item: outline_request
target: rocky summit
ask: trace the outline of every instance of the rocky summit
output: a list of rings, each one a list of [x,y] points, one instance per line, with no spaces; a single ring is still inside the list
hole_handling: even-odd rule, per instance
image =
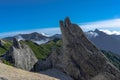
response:
[[[54,60],[54,67],[61,70],[66,73],[66,74],[70,76],[75,80],[120,80],[120,71],[114,66],[109,62],[99,49],[88,40],[85,36],[82,30],[78,25],[74,24],[73,25],[68,17],[63,21],[60,21],[60,25],[62,33],[62,43],[61,54],[56,58],[52,58],[56,60]]]
[[[22,43],[18,42],[16,38],[14,38],[13,41],[13,45],[10,49],[4,56],[5,59],[11,63],[16,67],[22,69],[30,71],[34,66],[36,63],[38,61],[33,52],[29,47],[29,46],[26,45]]]

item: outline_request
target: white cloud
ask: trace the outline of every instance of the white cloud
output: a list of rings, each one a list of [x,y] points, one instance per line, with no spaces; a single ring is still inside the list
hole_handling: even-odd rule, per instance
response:
[[[113,19],[100,21],[92,22],[83,23],[79,25],[84,31],[92,30],[96,29],[96,28],[101,30],[111,35],[112,34],[118,34],[116,35],[120,34],[120,33],[117,29],[119,28],[120,30],[120,19],[119,18],[117,19]],[[39,29],[31,30],[23,31],[9,32],[0,33],[0,38],[2,38],[8,36],[12,36],[18,34],[22,34],[34,32],[45,33],[49,35],[51,35],[61,33],[60,30],[59,26],[58,28],[47,28]],[[116,28],[114,29],[118,31],[113,31],[112,28]],[[111,31],[108,30],[112,29],[111,30]]]
[[[31,30],[20,31],[12,32],[8,32],[0,33],[0,38],[11,36],[13,36],[19,34],[25,34],[33,32],[45,33],[49,35],[57,34],[60,33],[60,28],[45,28],[41,29],[37,29]]]
[[[97,29],[95,28],[100,29],[104,29],[109,28],[107,29],[112,28],[120,28],[120,19],[112,19],[110,20],[98,21],[94,22],[84,23],[80,24],[80,27],[84,30],[88,30]]]
[[[112,34],[116,35],[120,35],[120,31],[112,31],[105,29],[101,29],[99,30],[109,35],[114,35]]]

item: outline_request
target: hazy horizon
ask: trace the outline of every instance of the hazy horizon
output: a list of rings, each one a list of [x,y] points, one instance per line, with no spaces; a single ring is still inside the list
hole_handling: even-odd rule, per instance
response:
[[[53,34],[60,33],[59,24],[59,20],[63,19],[67,16],[69,16],[72,22],[78,24],[84,31],[93,30],[97,28],[103,30],[107,32],[113,32],[120,33],[120,4],[119,6],[120,1],[118,0],[102,0],[98,1],[94,0],[91,1],[87,0],[56,0],[16,0],[3,0],[5,1],[0,1],[0,11],[1,9],[0,18],[0,37],[3,37],[11,35],[11,36],[17,34],[23,33],[34,32],[46,33],[51,35]]]

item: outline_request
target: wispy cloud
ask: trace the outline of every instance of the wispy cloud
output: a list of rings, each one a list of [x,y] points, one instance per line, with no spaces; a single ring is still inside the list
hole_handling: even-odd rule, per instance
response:
[[[112,31],[105,29],[101,29],[99,30],[109,35],[120,35],[120,31]]]
[[[120,28],[120,19],[113,19],[109,20],[106,20],[93,22],[83,23],[79,25],[83,28],[82,29],[86,30],[97,29],[95,28],[100,29],[105,29],[109,28],[107,29],[112,28]]]
[[[60,28],[42,28],[44,29],[40,29],[28,30],[22,31],[8,32],[0,33],[0,38],[6,37],[9,36],[13,36],[19,34],[26,34],[34,32],[45,33],[51,35],[55,34],[59,34],[60,32]]]
[[[120,35],[120,31],[118,31],[118,27],[120,30],[120,19],[113,19],[109,20],[106,20],[93,22],[81,23],[80,26],[84,31],[93,30],[97,28],[98,29],[99,29],[104,32],[111,35],[111,34],[115,34]],[[56,28],[48,28],[38,29],[23,31],[9,32],[0,33],[0,38],[2,38],[8,36],[13,36],[17,34],[24,34],[34,32],[45,33],[50,35],[62,33],[60,32],[60,28],[58,27]],[[117,28],[114,30],[109,30],[113,28]]]

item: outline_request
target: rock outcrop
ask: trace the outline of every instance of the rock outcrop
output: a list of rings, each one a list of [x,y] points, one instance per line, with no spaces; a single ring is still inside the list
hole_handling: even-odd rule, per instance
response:
[[[68,75],[67,75],[61,71],[57,69],[53,68],[51,69],[50,69],[40,72],[40,73],[54,77],[60,80],[75,80],[73,79]]]
[[[51,66],[51,62],[47,60],[43,61],[45,60],[40,60],[33,66],[35,67],[31,70],[34,72],[38,72],[42,71],[53,68]]]
[[[68,17],[64,20],[66,21],[60,21],[60,25],[62,33],[62,44],[61,53],[58,57],[54,58],[56,60],[50,60],[54,63],[53,67],[54,67],[61,70],[66,73],[66,74],[71,76],[75,80],[120,80],[120,71],[109,62],[99,49],[88,40],[85,36],[83,32],[79,26],[71,23],[69,18]]]
[[[9,80],[3,77],[0,77],[0,80]]]
[[[3,41],[1,39],[0,41],[0,47],[3,47],[4,45]]]
[[[13,41],[13,45],[10,49],[5,55],[4,57],[8,62],[9,60],[11,64],[12,63],[15,67],[30,71],[34,66],[36,63],[38,61],[33,52],[29,47],[30,46],[28,46],[23,43],[18,42],[14,37]]]

